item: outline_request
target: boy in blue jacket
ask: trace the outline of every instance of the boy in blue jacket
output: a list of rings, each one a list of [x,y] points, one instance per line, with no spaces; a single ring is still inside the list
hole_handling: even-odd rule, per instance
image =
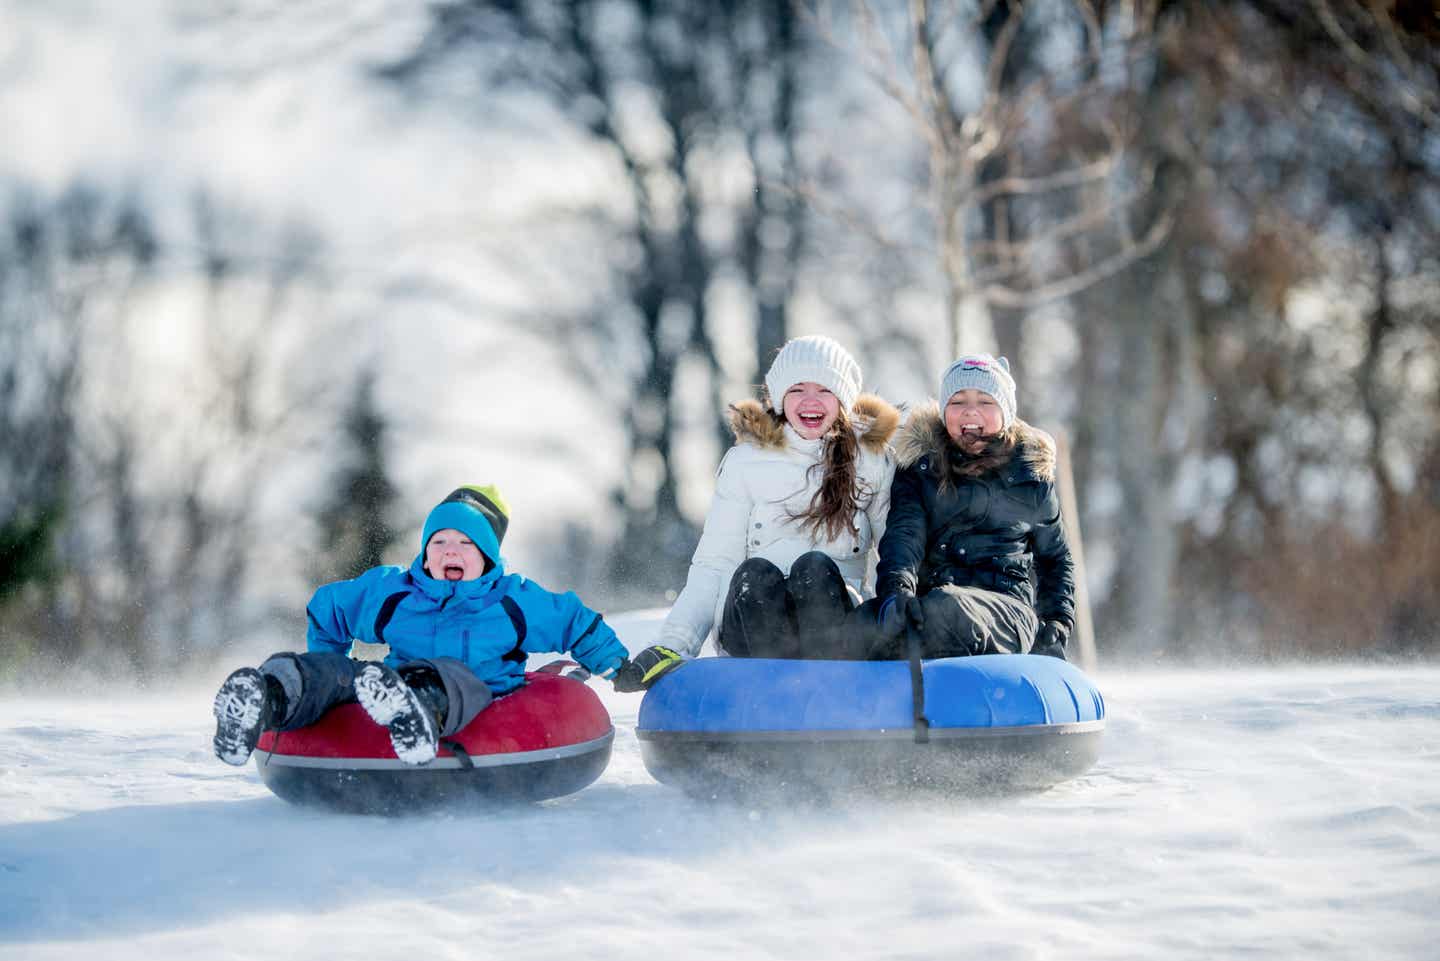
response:
[[[527,655],[532,652],[568,652],[593,674],[612,679],[623,667],[634,673],[622,643],[600,615],[584,606],[573,592],[555,594],[518,574],[506,573],[499,549],[508,525],[509,509],[494,486],[467,486],[457,489],[428,514],[419,553],[409,568],[380,565],[356,578],[320,586],[308,605],[307,653],[275,653],[257,669],[244,667],[229,675],[216,695],[214,750],[220,759],[237,767],[247,761],[264,729],[290,730],[314,724],[332,705],[357,701],[376,722],[387,728],[398,758],[419,765],[434,758],[438,739],[458,732],[493,700],[521,686]],[[390,645],[384,663],[356,661],[348,655],[354,640]]]

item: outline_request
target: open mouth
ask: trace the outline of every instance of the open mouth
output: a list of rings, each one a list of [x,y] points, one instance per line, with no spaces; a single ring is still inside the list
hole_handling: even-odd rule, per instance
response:
[[[799,413],[797,416],[803,426],[812,429],[819,429],[823,423],[825,418],[823,413]]]
[[[448,564],[443,567],[442,573],[445,580],[450,581],[459,581],[464,579],[464,569],[462,565],[454,564]]]
[[[961,426],[961,436],[968,438],[978,438],[983,436],[983,426],[978,424],[965,424]]]

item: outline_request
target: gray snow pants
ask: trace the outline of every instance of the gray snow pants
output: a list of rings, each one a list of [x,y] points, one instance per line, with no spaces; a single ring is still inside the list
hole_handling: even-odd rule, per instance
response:
[[[311,725],[334,705],[355,702],[354,680],[369,662],[356,660],[342,654],[326,652],[281,652],[271,656],[259,667],[260,673],[275,677],[286,692],[288,711],[278,730],[287,731]],[[397,670],[403,677],[417,668],[429,668],[438,676],[444,688],[448,707],[440,733],[441,737],[452,736],[474,719],[494,699],[491,690],[461,660],[445,657],[409,661]]]
[[[1039,624],[1037,614],[1030,606],[1008,595],[979,588],[944,585],[932,589],[921,597],[925,621],[920,638],[923,658],[1029,652]],[[878,637],[871,649],[870,658],[879,660],[906,658],[906,638],[902,635],[894,638]],[[879,604],[879,599],[872,599],[862,606],[873,623]]]

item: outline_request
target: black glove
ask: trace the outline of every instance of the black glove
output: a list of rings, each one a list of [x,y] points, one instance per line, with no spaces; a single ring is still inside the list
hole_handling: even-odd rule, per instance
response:
[[[881,633],[887,637],[894,638],[903,635],[907,626],[917,631],[923,630],[925,620],[921,599],[911,592],[902,589],[896,592],[889,601],[882,605],[880,624]]]
[[[683,664],[685,659],[678,653],[666,647],[657,645],[644,649],[633,658],[623,661],[613,679],[614,688],[617,692],[630,693],[646,690],[660,677]]]
[[[1035,636],[1030,653],[1051,656],[1066,660],[1065,645],[1068,638],[1069,630],[1065,625],[1057,621],[1047,621],[1042,623]]]

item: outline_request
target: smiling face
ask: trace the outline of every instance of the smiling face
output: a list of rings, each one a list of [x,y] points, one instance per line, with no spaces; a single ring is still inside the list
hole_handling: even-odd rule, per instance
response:
[[[949,398],[944,411],[944,421],[947,432],[952,440],[963,447],[997,434],[1003,425],[1003,413],[997,401],[990,394],[974,389],[965,389],[956,392]]]
[[[448,528],[435,531],[426,545],[424,570],[434,579],[452,581],[468,581],[477,579],[485,573],[486,565],[484,555],[469,537],[458,530]]]
[[[837,419],[840,408],[839,400],[829,389],[812,382],[802,382],[791,386],[784,395],[783,408],[785,418],[792,428],[805,439],[816,439],[827,434]]]

